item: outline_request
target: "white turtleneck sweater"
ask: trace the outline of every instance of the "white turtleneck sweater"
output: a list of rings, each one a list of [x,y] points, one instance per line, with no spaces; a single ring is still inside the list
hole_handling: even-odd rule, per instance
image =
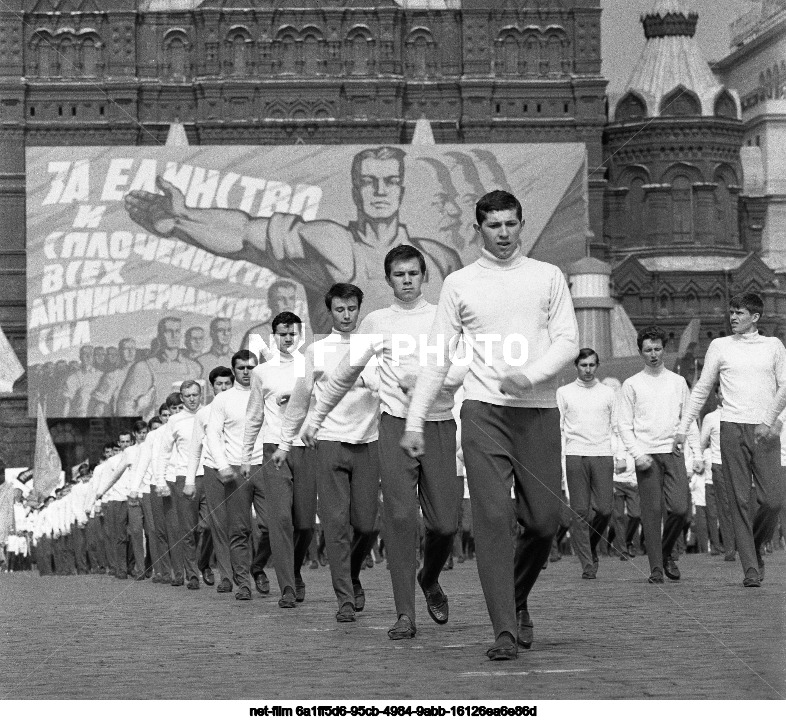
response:
[[[188,450],[195,423],[196,413],[185,408],[173,415],[165,425],[161,427],[158,443],[153,446],[154,452],[152,460],[154,479],[156,485],[163,486],[167,479],[168,472],[175,478],[186,475],[188,464]]]
[[[282,419],[289,401],[281,403],[282,398],[291,397],[297,380],[296,376],[299,365],[293,356],[276,352],[265,362],[255,367],[252,372],[250,398],[247,406],[243,448],[244,463],[248,463],[260,434],[264,444],[279,444],[281,440]],[[295,438],[292,444],[302,446],[303,442],[299,438]]]
[[[311,415],[314,406],[323,397],[330,375],[334,372],[350,348],[351,333],[340,333],[334,329],[329,336],[310,345],[305,352],[305,375],[297,380],[282,421],[280,449],[288,452],[306,417]],[[375,367],[371,368],[361,376],[336,406],[325,418],[317,435],[317,440],[344,442],[352,444],[369,443],[378,439],[379,402],[377,391],[379,383]]]
[[[449,358],[452,340],[461,335],[465,343],[474,349],[464,385],[466,400],[476,400],[499,406],[556,408],[556,376],[565,365],[573,361],[579,350],[577,325],[569,290],[561,270],[556,266],[526,257],[520,251],[509,260],[500,260],[484,249],[479,260],[449,275],[444,281],[434,322],[429,337],[429,346],[440,348],[442,357]],[[432,352],[427,367],[422,369],[410,404],[406,426],[408,431],[422,432],[424,421],[443,385],[449,366],[447,362],[437,363]],[[516,396],[501,393],[500,383],[507,375],[522,371],[532,384],[531,389]],[[526,363],[518,366],[508,365],[506,356],[516,362],[523,356],[521,338],[527,342]]]
[[[250,396],[250,387],[245,387],[235,382],[232,388],[217,395],[210,405],[211,409],[206,431],[207,444],[218,471],[226,470],[231,465],[240,465],[242,461],[243,442],[247,407]],[[249,462],[255,466],[263,463],[263,451],[262,438],[260,437],[255,445]]]
[[[572,383],[561,387],[556,391],[556,400],[560,412],[565,455],[586,456],[612,456],[612,425],[616,391],[594,379],[590,384],[578,379]]]
[[[679,431],[684,433],[690,424],[695,420],[718,379],[723,397],[721,412],[721,421],[743,424],[764,424],[771,426],[786,406],[786,350],[779,339],[760,335],[757,330],[744,334],[734,334],[713,340],[707,351],[701,376],[694,388]]]
[[[629,453],[637,460],[644,455],[656,453],[672,453],[673,443],[689,401],[689,389],[684,378],[662,366],[656,369],[647,366],[641,371],[623,382],[618,409],[618,432]],[[698,430],[694,422],[688,434],[688,439],[694,453],[700,455],[698,444]]]
[[[401,387],[400,382],[409,375],[417,377],[420,371],[420,358],[435,316],[437,307],[420,296],[409,303],[395,299],[391,306],[370,313],[361,323],[357,334],[351,336],[350,349],[329,379],[324,392],[310,416],[310,423],[319,426],[326,416],[352,387],[368,363],[376,356],[380,382],[379,395],[381,410],[394,417],[406,418],[410,397]],[[466,366],[451,365],[445,382],[426,418],[427,421],[452,420],[455,393],[467,372]]]

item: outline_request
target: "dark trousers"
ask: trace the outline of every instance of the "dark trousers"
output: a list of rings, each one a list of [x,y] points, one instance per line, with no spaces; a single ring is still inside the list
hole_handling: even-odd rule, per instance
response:
[[[141,494],[140,506],[141,504],[143,528],[147,542],[149,554],[149,565],[148,567],[147,554],[143,563],[146,573],[150,565],[154,574],[160,577],[162,575],[159,557],[160,555],[157,536],[155,528],[155,516],[153,510],[153,504],[151,492]]]
[[[91,571],[95,571],[106,568],[107,563],[105,549],[102,539],[101,519],[99,515],[88,519],[86,530],[86,541],[89,566]]]
[[[505,631],[516,637],[516,611],[526,609],[528,596],[549,554],[551,543],[559,525],[561,470],[560,412],[555,408],[519,408],[494,405],[469,399],[462,404],[462,445],[472,506],[473,527],[479,575],[495,636]],[[514,518],[524,527],[523,533],[513,534]],[[511,486],[515,495],[515,511],[510,501]]]
[[[76,569],[78,573],[87,574],[89,570],[89,566],[87,548],[86,532],[84,528],[80,528],[75,522],[71,528],[72,545],[74,553]]]
[[[263,478],[270,548],[281,594],[288,587],[294,591],[296,578],[299,578],[304,552],[308,548],[313,532],[316,510],[316,490],[313,469],[309,469],[304,461],[306,455],[310,457],[314,454],[301,447],[293,447],[279,470],[272,462],[272,457],[277,448],[277,444],[265,443],[263,447]],[[308,542],[303,550],[304,541],[299,539],[304,531],[308,533]],[[299,564],[295,552],[296,546],[300,547]]]
[[[663,557],[669,557],[680,534],[689,511],[689,487],[684,458],[681,453],[656,453],[651,455],[653,463],[646,471],[636,470],[641,506],[642,525],[645,533],[647,553],[651,571],[663,570]],[[666,519],[662,529],[660,528],[665,510]]]
[[[117,573],[117,562],[116,558],[117,554],[115,546],[112,541],[111,524],[110,515],[108,511],[108,503],[104,503],[101,516],[101,538],[107,563],[107,567],[111,575]]]
[[[437,582],[441,571],[450,554],[458,525],[463,489],[463,478],[455,476],[456,443],[456,423],[452,420],[425,422],[424,427],[426,453],[418,459],[410,458],[399,445],[405,426],[405,419],[382,413],[379,425],[379,463],[383,501],[383,510],[387,555],[397,616],[406,615],[415,621],[415,592],[417,561],[416,556],[419,519],[418,509],[422,509],[425,528],[425,542],[421,583],[426,589]]]
[[[218,555],[224,552],[218,548],[223,542],[219,528],[222,524],[226,532],[232,581],[239,587],[252,588],[251,571],[253,546],[252,541],[251,508],[253,504],[257,517],[257,521],[263,528],[263,536],[260,545],[266,544],[269,552],[269,543],[267,530],[261,465],[251,465],[250,481],[244,480],[240,474],[240,466],[231,466],[236,476],[228,483],[222,483],[217,473],[211,469],[206,468],[206,477],[209,471],[212,479],[206,479],[206,493],[211,507],[215,509],[216,513],[211,512],[215,529],[214,538],[219,568],[223,578],[226,570],[221,568],[222,562]]]
[[[37,557],[36,564],[40,575],[52,575],[54,566],[53,540],[49,535],[45,535],[38,539],[37,546]]]
[[[613,456],[586,456],[566,455],[566,476],[573,518],[571,526],[571,535],[574,549],[583,570],[592,570],[596,546],[602,537],[612,513],[613,499]],[[595,512],[590,520],[591,511]]]
[[[196,494],[190,498],[184,495],[183,491],[185,484],[185,476],[177,476],[174,483],[168,482],[172,495],[177,521],[177,538],[176,543],[178,547],[177,554],[182,557],[183,568],[186,580],[199,579],[199,571],[197,563],[197,549],[199,517],[199,502]]]
[[[707,532],[710,543],[711,550],[717,554],[721,548],[719,529],[719,509],[714,482],[712,483],[705,483],[705,513],[707,528]]]
[[[755,424],[743,424],[721,421],[720,439],[723,473],[731,498],[731,510],[736,546],[744,573],[751,569],[758,570],[756,550],[772,537],[783,501],[783,490],[781,485],[780,442],[778,438],[759,443],[754,442]],[[759,505],[754,517],[751,500],[751,477],[756,487]]]
[[[110,544],[114,551],[115,575],[119,577],[127,576],[128,534],[128,525],[129,521],[127,501],[115,501],[108,502],[105,517],[109,522]]]
[[[208,516],[209,514],[204,485],[204,475],[195,477],[195,498],[198,508],[197,551],[197,565],[200,572],[210,568],[211,562],[214,552],[214,546],[212,534],[212,528]]]
[[[173,572],[172,560],[169,550],[169,543],[167,533],[165,498],[159,496],[153,488],[151,488],[150,499],[155,535],[155,541],[154,546],[156,550],[156,556],[153,560],[154,571],[160,574],[161,577],[166,580],[171,580]]]
[[[638,486],[633,483],[626,483],[614,482],[613,520],[615,535],[619,546],[632,544],[641,515]]]
[[[713,484],[718,505],[718,518],[722,539],[723,549],[726,554],[732,554],[736,553],[736,545],[734,533],[734,527],[732,519],[732,512],[733,494],[728,484],[721,464],[712,464],[712,470]]]
[[[206,466],[203,478],[203,486],[207,509],[207,518],[210,525],[212,540],[220,579],[232,580],[233,576],[229,544],[229,520],[227,498],[224,486],[221,482],[215,469]]]
[[[354,596],[352,578],[357,577],[362,563],[376,538],[378,531],[375,527],[379,492],[379,459],[376,441],[366,444],[356,444],[321,440],[315,449],[318,493],[320,501],[320,517],[324,533],[333,586],[340,607],[346,603],[354,604]],[[350,541],[350,524],[354,531],[354,540]]]
[[[132,499],[128,501],[128,533],[130,540],[134,558],[134,575],[144,575],[145,571],[144,528],[144,523],[143,510],[140,499]]]

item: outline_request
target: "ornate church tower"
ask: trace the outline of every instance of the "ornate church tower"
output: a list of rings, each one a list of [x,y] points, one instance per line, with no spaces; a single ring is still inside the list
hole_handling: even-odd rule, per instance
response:
[[[677,337],[691,318],[698,317],[702,320],[702,338],[698,349],[702,352],[713,336],[725,332],[725,310],[729,294],[742,290],[760,290],[773,282],[774,276],[754,252],[760,249],[761,229],[740,221],[745,218],[740,155],[743,134],[738,97],[722,85],[713,74],[694,37],[699,15],[686,9],[682,0],[656,0],[652,9],[641,18],[647,43],[620,97],[611,103],[604,141],[608,183],[604,207],[604,235],[612,263],[616,263],[612,277],[624,307],[637,327],[656,320]]]

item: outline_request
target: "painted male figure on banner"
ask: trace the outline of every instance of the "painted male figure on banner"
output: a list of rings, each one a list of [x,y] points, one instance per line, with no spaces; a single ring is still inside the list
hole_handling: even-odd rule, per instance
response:
[[[163,195],[141,190],[129,191],[125,201],[129,216],[147,231],[165,237],[174,237],[220,256],[247,261],[269,269],[278,275],[299,281],[304,287],[309,308],[311,328],[315,334],[328,334],[331,328],[331,320],[323,302],[324,293],[337,281],[358,284],[369,291],[364,302],[364,310],[373,311],[387,304],[387,290],[381,270],[386,253],[398,244],[414,245],[426,256],[428,285],[423,291],[426,299],[436,303],[443,278],[462,266],[459,255],[451,248],[431,239],[411,237],[399,217],[404,188],[404,150],[393,146],[364,149],[354,156],[351,169],[352,197],[357,209],[357,219],[344,226],[330,220],[305,221],[300,215],[276,212],[270,217],[253,217],[242,211],[213,208],[204,209],[188,207],[182,192],[161,177],[156,180]]]
[[[200,363],[187,357],[181,350],[182,321],[178,317],[165,317],[159,321],[157,340],[158,352],[150,358],[136,362],[131,368],[118,394],[117,403],[117,415],[125,417],[139,416],[147,418],[154,414],[158,407],[172,391],[173,384],[202,376]]]

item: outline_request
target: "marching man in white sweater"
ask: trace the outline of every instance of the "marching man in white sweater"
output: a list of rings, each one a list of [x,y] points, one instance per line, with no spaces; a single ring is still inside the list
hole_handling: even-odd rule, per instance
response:
[[[379,455],[388,564],[392,579],[397,621],[387,633],[392,640],[411,638],[416,635],[415,612],[416,553],[418,527],[418,508],[422,508],[426,531],[423,568],[416,578],[425,595],[430,616],[438,624],[447,623],[449,610],[447,597],[438,582],[440,573],[450,555],[456,531],[463,492],[463,480],[453,471],[456,455],[456,424],[452,414],[455,393],[466,373],[466,366],[452,366],[443,390],[426,418],[427,452],[418,459],[409,458],[399,444],[403,433],[409,402],[409,391],[415,384],[422,345],[433,322],[437,308],[422,297],[421,286],[425,280],[426,262],[419,250],[410,245],[398,245],[388,252],[384,261],[386,279],[395,294],[391,307],[372,312],[361,323],[358,334],[351,342],[351,349],[332,374],[308,421],[303,437],[309,443],[315,439],[324,419],[352,388],[366,365],[376,356],[379,362],[381,416],[379,426]]]
[[[556,403],[556,375],[575,358],[579,350],[577,325],[567,284],[558,267],[523,256],[519,241],[523,226],[521,205],[515,197],[501,190],[481,197],[476,206],[476,229],[484,243],[480,260],[449,275],[444,281],[428,347],[441,349],[441,359],[430,355],[428,365],[421,370],[409,408],[402,446],[411,457],[421,457],[425,449],[424,423],[448,372],[451,347],[459,335],[473,351],[464,385],[465,397],[461,413],[463,450],[471,501],[479,573],[496,640],[486,654],[493,660],[515,659],[520,646],[530,648],[534,630],[527,606],[528,596],[547,558],[559,523],[561,472],[560,418]],[[510,537],[514,518],[509,496],[514,486],[517,519],[524,528],[515,541]]]
[[[209,452],[215,464],[217,476],[223,488],[223,495],[218,494],[217,502],[225,504],[229,531],[230,559],[234,584],[238,589],[235,594],[236,601],[251,601],[252,580],[250,568],[252,557],[252,541],[251,508],[253,504],[262,534],[259,544],[269,547],[266,506],[262,473],[263,455],[262,438],[258,438],[250,458],[251,469],[246,479],[242,474],[244,432],[247,406],[250,398],[251,373],[258,363],[256,355],[243,348],[231,357],[231,369],[235,378],[233,387],[216,396],[210,405],[211,410],[206,430],[206,439]]]
[[[671,580],[680,580],[680,571],[670,555],[689,511],[689,483],[681,449],[673,451],[673,443],[687,406],[689,391],[685,378],[665,368],[663,357],[667,336],[659,326],[649,326],[638,333],[637,342],[645,369],[624,381],[618,407],[618,426],[619,434],[628,452],[634,457],[640,497],[642,522],[650,568],[649,583],[662,584],[664,572]],[[691,437],[695,457],[703,467],[698,446],[698,431],[693,423]],[[664,506],[667,518],[661,530]]]
[[[695,387],[674,445],[684,442],[688,426],[696,418],[718,378],[723,398],[720,428],[720,444],[723,474],[732,497],[731,505],[736,545],[744,573],[743,586],[760,587],[764,574],[764,563],[760,546],[772,537],[783,500],[780,463],[780,438],[774,424],[786,405],[786,350],[779,339],[760,335],[756,326],[763,312],[763,300],[755,293],[743,293],[731,299],[729,307],[732,335],[715,339],[708,348],[701,376]],[[751,518],[750,498],[751,476],[757,488],[760,505],[755,518]]]
[[[306,467],[302,442],[291,449],[286,461],[278,466],[271,462],[281,440],[281,420],[294,388],[299,364],[292,353],[297,347],[301,336],[302,324],[301,318],[288,310],[276,315],[271,323],[277,349],[266,362],[255,367],[252,372],[250,398],[247,406],[241,472],[246,479],[250,478],[253,449],[261,434],[263,445],[263,483],[268,512],[268,523],[271,551],[281,593],[278,604],[282,608],[293,608],[305,599],[305,584],[301,575],[301,568],[314,531],[317,497],[314,473]],[[300,371],[305,369],[301,362]]]
[[[372,373],[363,374],[351,390],[325,419],[318,434],[314,457],[320,503],[320,517],[324,532],[334,591],[338,602],[337,622],[356,622],[355,612],[365,607],[365,593],[359,579],[361,566],[376,538],[375,522],[377,516],[379,488],[379,460],[377,447],[379,410],[376,370]],[[305,352],[305,374],[297,380],[283,420],[279,447],[272,460],[280,469],[312,404],[323,397],[328,379],[350,348],[350,342],[357,325],[363,294],[359,287],[346,283],[332,285],[324,299],[332,318],[333,332],[329,336],[310,345]],[[354,539],[350,542],[350,524],[354,530]]]
[[[194,426],[188,450],[188,462],[184,487],[194,486],[199,497],[198,485],[202,486],[207,508],[207,512],[220,579],[216,589],[218,593],[228,593],[232,591],[232,570],[229,545],[229,524],[223,484],[217,474],[216,464],[205,441],[206,428],[211,412],[212,401],[196,411]],[[210,371],[208,376],[209,384],[213,391],[213,398],[230,389],[234,383],[234,376],[230,368],[223,366],[217,366]],[[208,580],[204,569],[203,578],[209,586]],[[201,469],[203,475],[198,475]]]
[[[197,558],[197,541],[199,518],[199,502],[197,498],[195,485],[186,486],[185,481],[188,459],[188,450],[197,411],[201,403],[202,391],[200,384],[195,380],[186,380],[179,386],[183,408],[172,416],[159,432],[152,459],[154,480],[158,488],[168,484],[172,498],[172,512],[167,514],[167,534],[170,540],[170,549],[176,578],[183,572],[188,590],[198,590],[200,586]]]
[[[571,507],[574,517],[571,527],[572,544],[582,568],[582,579],[595,579],[598,568],[597,546],[607,526],[612,513],[614,461],[612,450],[612,428],[615,398],[615,391],[594,378],[600,361],[596,352],[590,348],[582,348],[574,362],[577,372],[577,380],[556,390],[556,398],[561,417],[561,425],[566,465],[566,475]],[[590,522],[591,509],[595,513]]]

